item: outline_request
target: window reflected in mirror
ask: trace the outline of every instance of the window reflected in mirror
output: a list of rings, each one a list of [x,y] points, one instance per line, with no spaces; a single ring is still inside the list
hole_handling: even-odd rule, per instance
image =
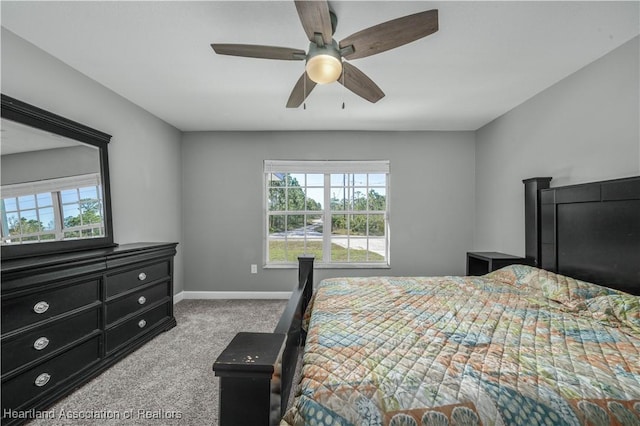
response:
[[[97,147],[2,118],[1,127],[1,200],[0,204],[1,244],[6,245],[99,238],[105,238],[104,201],[101,172],[100,151]]]

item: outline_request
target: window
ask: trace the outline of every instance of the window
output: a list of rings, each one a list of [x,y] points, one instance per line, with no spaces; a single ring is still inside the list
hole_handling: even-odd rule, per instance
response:
[[[29,183],[2,186],[1,206],[2,244],[18,244],[38,241],[89,238],[104,236],[104,228],[102,192],[98,173]]]
[[[385,267],[389,265],[389,205],[388,201],[389,187],[389,161],[277,161],[267,160],[264,165],[266,210],[266,265],[271,266],[297,264],[297,256],[311,253],[319,266],[350,266]]]

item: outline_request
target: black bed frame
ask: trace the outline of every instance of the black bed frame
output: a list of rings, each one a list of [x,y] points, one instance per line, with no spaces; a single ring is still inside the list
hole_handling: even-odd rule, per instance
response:
[[[640,296],[640,177],[626,178],[553,188],[549,188],[550,178],[534,178],[525,180],[525,198],[526,258],[531,264],[550,271],[635,294]]]
[[[275,425],[279,423],[287,408],[294,380],[297,359],[306,339],[306,335],[302,329],[302,321],[313,292],[313,256],[299,256],[298,282],[273,333],[238,333],[216,360],[213,367],[216,376],[220,376],[219,399],[219,426]]]
[[[640,295],[640,176],[629,178],[550,188],[551,177],[538,177],[524,180],[525,190],[525,255],[527,263],[550,271]],[[301,329],[301,322],[313,291],[313,257],[300,257],[298,283],[277,326],[273,333],[239,333],[215,361],[213,368],[220,381],[219,422],[221,426],[278,424],[287,409],[295,372],[297,358],[306,337]]]

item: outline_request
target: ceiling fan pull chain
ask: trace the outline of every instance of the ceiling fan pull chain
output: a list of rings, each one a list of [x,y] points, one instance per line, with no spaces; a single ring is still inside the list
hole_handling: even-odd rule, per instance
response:
[[[303,85],[303,98],[305,101],[307,96],[306,87],[307,75],[305,71]],[[307,101],[303,102],[303,109],[306,110],[306,102]]]
[[[346,72],[343,65],[342,74],[342,83],[341,83],[345,88],[346,86],[344,85],[345,75]],[[343,101],[342,106],[343,111],[345,108],[345,102]],[[343,59],[340,61],[344,63],[344,60]]]

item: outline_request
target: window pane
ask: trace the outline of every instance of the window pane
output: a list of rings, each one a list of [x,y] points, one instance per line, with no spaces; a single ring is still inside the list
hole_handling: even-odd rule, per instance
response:
[[[382,187],[386,186],[386,174],[369,174],[369,181],[368,186],[372,187],[375,186],[382,186]]]
[[[49,208],[40,209],[40,221],[42,224],[44,230],[55,230],[54,212],[53,208],[49,207]]]
[[[366,191],[363,187],[363,189],[356,189],[353,196],[352,201],[353,210],[362,211],[367,210],[367,196]]]
[[[90,228],[81,230],[81,234],[83,238],[88,238],[101,235],[101,229],[100,227],[96,227],[94,228]]]
[[[307,225],[305,234],[306,240],[305,254],[312,254],[318,259],[323,259],[323,217],[320,213],[314,215],[307,215],[306,220]]]
[[[88,199],[98,199],[98,197],[96,187],[84,187],[86,188],[81,188],[79,189],[80,193],[80,198],[81,200]]]
[[[322,254],[322,244],[316,241],[312,241],[305,243],[304,239],[299,239],[269,238],[269,261],[280,262],[297,262],[297,256],[308,254],[313,254],[317,256]]]
[[[17,213],[7,213],[6,217],[7,219],[7,223],[9,231],[9,235],[15,235],[20,233],[20,220]]]
[[[305,234],[305,229],[306,225],[305,220],[305,215],[289,215],[287,218],[287,238],[303,238]]]
[[[369,236],[385,236],[385,223],[383,214],[373,214],[369,216],[369,226],[368,230],[369,232]]]
[[[27,221],[28,222],[38,222],[38,219],[37,214],[35,209],[33,210],[22,210],[21,213],[21,217],[22,219]]]
[[[52,200],[51,193],[42,193],[37,195],[37,202],[39,207],[47,207],[52,205]]]
[[[320,186],[320,187],[324,186],[324,175],[322,174],[307,174],[307,177],[306,175],[307,180],[306,185],[309,186]]]
[[[80,212],[77,204],[68,205],[62,206],[63,210],[64,225],[67,227],[77,226],[81,224]]]
[[[18,197],[18,205],[20,209],[20,210],[33,209],[36,207],[35,199],[35,195],[26,195],[28,196],[24,196]]]
[[[81,207],[83,224],[91,224],[102,223],[102,213],[101,204],[97,202],[89,202],[87,203],[81,203]]]
[[[331,239],[331,261],[336,262],[348,262],[348,250],[349,240],[347,236],[340,236],[336,237],[332,236]]]
[[[350,262],[364,262],[368,260],[368,257],[369,253],[366,249],[366,245],[364,248],[362,245],[358,245],[358,246],[350,248],[349,251],[349,258]]]
[[[280,238],[276,239],[272,239],[271,236],[268,241],[269,249],[269,256],[268,261],[277,262],[281,262],[285,260],[285,240]]]
[[[383,188],[378,188],[374,189],[370,189],[368,195],[368,209],[374,211],[386,211],[386,190]]]
[[[15,198],[5,198],[7,199],[3,199],[5,210],[6,211],[16,211],[17,209],[17,199]]]
[[[367,174],[354,174],[353,177],[353,185],[356,186],[367,186]]]
[[[287,240],[286,261],[291,262],[297,262],[297,257],[306,254],[305,243],[303,239],[297,239],[295,240]]]
[[[308,239],[312,238],[316,238],[322,239],[323,225],[323,216],[320,214],[316,215],[307,215],[306,224],[307,222],[307,230],[306,234]]]
[[[42,227],[40,222],[37,217],[36,210],[21,211],[20,228],[22,234],[28,234],[37,233],[41,231]]]
[[[280,186],[284,186],[285,181],[284,180],[285,174],[282,174],[274,173],[269,175],[269,186],[274,186],[278,187]]]
[[[288,186],[295,187],[305,186],[305,175],[303,174],[290,174],[289,177]]]
[[[298,187],[291,187],[287,189],[287,193],[288,201],[287,199],[288,210],[295,211],[300,211],[305,210],[305,193],[303,189]]]
[[[299,255],[313,255],[316,259],[321,260],[323,259],[323,245],[322,238],[311,238],[313,239],[307,240],[305,252]],[[297,258],[294,260],[297,261]]]
[[[350,209],[350,191],[346,188],[331,187],[331,211],[344,211]]]
[[[307,188],[306,193],[307,191],[307,205],[305,209],[313,211],[318,211],[322,209],[322,203],[324,199],[324,188]]]
[[[270,211],[282,211],[286,209],[285,200],[285,194],[286,189],[282,188],[269,188],[269,198],[268,202]]]
[[[331,224],[332,226],[331,231],[332,235],[348,235],[348,215],[331,215]]]
[[[348,175],[342,174],[331,174],[330,178],[331,186],[343,186],[348,185]]]
[[[70,203],[79,201],[78,196],[78,191],[74,189],[72,190],[65,190],[60,192],[63,204],[64,203]]]
[[[285,229],[286,217],[285,215],[269,215],[269,230],[270,238],[272,234],[277,234],[284,233]],[[283,236],[285,235],[280,235]]]
[[[351,215],[350,220],[350,235],[367,235],[367,215],[363,214],[356,215]]]

